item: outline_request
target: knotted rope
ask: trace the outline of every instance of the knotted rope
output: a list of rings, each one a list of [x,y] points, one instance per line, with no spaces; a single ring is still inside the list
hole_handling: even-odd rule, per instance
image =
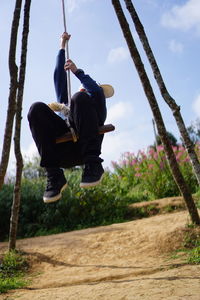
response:
[[[70,70],[65,71],[67,72],[67,83],[68,99],[68,104],[70,107],[71,101],[71,85],[70,74]],[[62,0],[62,10],[63,18],[64,32],[67,32],[66,19],[65,6],[65,2],[66,1]],[[66,58],[69,59],[69,50],[68,41],[66,41],[65,48]]]
[[[59,109],[60,110],[55,110],[56,111],[60,111],[64,114],[65,118],[65,120],[71,132],[73,139],[74,142],[78,141],[74,130],[71,126],[70,124],[68,115],[70,106],[71,104],[71,85],[70,74],[70,70],[68,70],[66,71],[67,77],[67,85],[68,103],[68,107],[65,108],[60,106]],[[62,0],[62,12],[63,18],[64,32],[67,32],[66,19],[65,6],[65,2],[66,1]],[[69,48],[68,43],[69,41],[67,39],[65,46],[65,50],[66,58],[69,59]],[[54,108],[51,108],[54,110],[55,107],[55,102],[54,104]],[[58,106],[57,107],[58,109]]]

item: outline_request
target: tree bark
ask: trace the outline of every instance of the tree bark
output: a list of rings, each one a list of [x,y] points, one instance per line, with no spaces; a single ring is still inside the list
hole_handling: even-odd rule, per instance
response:
[[[17,39],[19,23],[22,3],[22,0],[16,0],[12,24],[11,35],[10,39],[9,60],[10,83],[10,89],[8,103],[7,116],[5,129],[3,145],[2,152],[0,167],[0,191],[3,185],[5,176],[7,169],[10,153],[11,142],[13,126],[14,118],[16,111],[16,96],[18,85],[18,68],[16,64],[16,53]]]
[[[30,8],[31,4],[31,0],[26,0],[24,6],[24,17],[22,37],[21,55],[18,90],[17,97],[17,107],[15,123],[15,128],[14,145],[16,160],[16,177],[13,198],[13,202],[11,212],[10,226],[9,243],[9,250],[15,249],[16,245],[17,230],[18,226],[19,213],[21,197],[21,181],[23,166],[23,160],[21,152],[20,143],[21,130],[22,108],[23,97],[25,77],[26,66],[27,52],[27,47],[29,30]]]
[[[136,68],[144,90],[153,114],[161,140],[163,144],[166,154],[174,179],[178,186],[181,193],[182,194],[189,212],[191,219],[194,224],[200,225],[200,220],[197,209],[191,194],[180,170],[174,153],[167,135],[167,133],[158,104],[148,77],[143,64],[141,58],[134,41],[127,21],[124,14],[119,0],[112,0],[113,5],[120,25],[124,36],[128,46],[130,53]]]
[[[198,157],[195,151],[194,143],[190,139],[187,129],[184,123],[184,121],[180,112],[180,106],[177,105],[175,101],[171,96],[168,91],[165,84],[158,66],[155,57],[151,48],[143,26],[139,18],[137,13],[131,0],[124,0],[127,8],[131,16],[137,32],[140,39],[153,71],[154,76],[160,90],[161,95],[172,111],[178,127],[186,148],[192,164],[192,166],[198,182],[200,185],[200,165]]]

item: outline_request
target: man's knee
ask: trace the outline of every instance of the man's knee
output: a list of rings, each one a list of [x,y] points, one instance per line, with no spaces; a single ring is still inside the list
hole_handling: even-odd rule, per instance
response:
[[[44,103],[42,102],[36,102],[32,104],[30,108],[27,116],[28,120],[32,119],[36,114],[37,116],[39,112],[40,113],[47,108],[49,107]]]

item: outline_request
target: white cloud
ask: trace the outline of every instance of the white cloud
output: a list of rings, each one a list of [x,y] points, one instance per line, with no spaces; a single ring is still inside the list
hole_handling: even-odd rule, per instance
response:
[[[191,29],[195,29],[200,35],[200,1],[198,0],[189,0],[183,5],[174,5],[171,10],[171,11],[167,12],[162,16],[162,20],[161,21],[163,26],[179,29],[186,31]]]
[[[128,116],[129,115],[133,112],[133,106],[128,102],[119,102],[115,104],[108,109],[107,119],[106,121],[107,123],[111,123],[115,122],[115,121],[123,118]]]
[[[113,63],[120,62],[127,59],[129,57],[129,53],[127,49],[123,47],[119,47],[117,48],[111,49],[108,55],[107,61],[109,62],[107,63]]]
[[[78,5],[77,0],[68,0],[67,4],[67,8],[69,12],[70,13],[76,9]]]
[[[128,151],[133,152],[136,148],[137,150],[137,143],[136,139],[133,138],[133,133],[130,131],[126,132],[122,131],[118,132],[117,131],[113,133],[108,133],[104,138],[104,140],[102,146],[102,157],[104,160],[104,165],[105,167],[109,167],[109,169],[112,169],[111,161],[119,161],[121,154]]]
[[[182,53],[183,51],[183,44],[175,40],[171,40],[169,43],[169,47],[170,51],[172,51],[174,53]]]
[[[87,2],[91,2],[94,0],[68,0],[67,3],[67,9],[69,12],[70,13],[74,11],[76,9],[80,8],[80,6]]]
[[[27,160],[25,159],[29,159],[31,160],[34,156],[38,155],[38,151],[34,142],[32,142],[28,147],[27,149],[22,149],[22,154],[24,159]]]
[[[199,118],[200,116],[200,94],[199,94],[194,101],[192,105],[193,110]]]
[[[104,137],[102,148],[102,157],[104,160],[103,166],[112,169],[111,161],[119,161],[122,154],[126,152],[137,153],[139,148],[142,150],[147,148],[152,143],[153,137],[153,133],[152,128],[153,127],[149,126],[150,122],[142,122],[142,118],[140,124],[135,124],[132,129],[128,124],[129,120],[134,118],[134,108],[131,102],[119,102],[110,107],[108,111],[108,117],[106,121],[107,124],[110,123],[114,124],[116,127],[114,132],[107,133]]]
[[[121,129],[120,126],[116,126],[115,132],[107,133],[104,137],[102,148],[102,156],[101,156],[104,160],[103,166],[107,168],[112,169],[111,161],[119,162],[121,155],[127,152],[135,153],[136,156],[139,149],[145,151],[149,145],[151,145],[154,137],[153,136],[152,129],[148,126],[141,124],[140,129],[139,127],[127,130],[126,131]]]
[[[30,160],[36,155],[38,155],[38,151],[36,147],[34,142],[32,142],[28,147],[27,149],[23,149],[23,147],[21,150],[23,158],[26,162],[27,159],[31,159]],[[9,160],[7,169],[7,173],[10,175],[14,175],[15,174],[16,164],[16,160],[14,152],[14,145],[13,143],[11,144]],[[2,147],[0,147],[0,154],[2,150]]]
[[[12,143],[11,145],[9,159],[7,170],[7,173],[11,173],[11,170],[12,172],[15,168],[16,164],[16,160],[14,152],[14,146]],[[1,149],[0,149],[1,151],[3,150]]]

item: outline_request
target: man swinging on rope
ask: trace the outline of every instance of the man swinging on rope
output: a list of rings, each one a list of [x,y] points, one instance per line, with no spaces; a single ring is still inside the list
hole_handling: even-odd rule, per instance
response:
[[[69,59],[65,63],[65,46],[71,36],[64,32],[61,38],[61,48],[58,52],[54,74],[54,82],[57,99],[58,102],[68,104],[67,81],[66,70],[70,70],[80,81],[83,88],[72,96],[69,112],[69,122],[71,126],[75,131],[79,137],[77,142],[70,141],[63,143],[56,144],[56,139],[70,130],[65,120],[55,113],[49,106],[42,102],[35,102],[30,108],[28,115],[28,119],[33,138],[35,142],[41,157],[40,165],[46,169],[47,177],[47,185],[43,197],[44,202],[48,203],[60,200],[62,191],[67,187],[67,182],[62,168],[70,168],[79,165],[84,165],[80,187],[84,188],[94,186],[100,183],[104,170],[102,166],[102,159],[100,158],[103,135],[98,135],[98,128],[104,124],[106,117],[106,107],[104,91],[90,76],[85,74],[83,70],[77,68],[75,64]],[[113,92],[111,90],[110,97]]]

